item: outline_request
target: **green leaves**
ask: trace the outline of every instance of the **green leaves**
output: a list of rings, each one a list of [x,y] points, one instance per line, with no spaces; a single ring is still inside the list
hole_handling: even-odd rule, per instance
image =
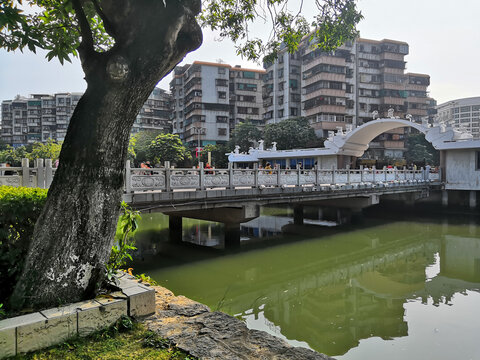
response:
[[[112,249],[109,261],[106,266],[107,279],[111,280],[116,271],[126,264],[128,260],[132,261],[132,257],[130,253],[136,250],[135,244],[135,240],[133,236],[134,232],[138,229],[138,222],[141,218],[139,212],[132,210],[125,202],[121,202],[121,210],[122,214],[119,219],[117,226],[117,232],[115,236],[115,243]]]
[[[277,147],[279,150],[299,148],[303,148],[308,147],[308,145],[316,140],[316,137],[313,129],[305,118],[290,118],[275,124],[269,124],[265,126],[264,134],[265,142],[270,145],[273,142],[277,142]]]
[[[329,51],[358,36],[356,26],[362,18],[361,13],[356,10],[356,0],[317,0],[308,2],[312,6],[316,6],[318,14],[307,14],[310,16],[315,15],[311,22],[306,18],[305,13],[304,1],[274,0],[261,1],[255,0],[213,0],[204,2],[204,8],[199,18],[203,26],[219,32],[220,38],[229,38],[235,43],[237,54],[252,60],[258,60],[264,55],[264,62],[272,62],[281,46],[287,47],[290,54],[298,50],[298,45],[304,37],[310,34],[311,40],[315,38],[314,46]],[[262,22],[269,25],[269,36],[265,38],[256,37],[250,38],[251,26]]]
[[[174,134],[160,134],[154,139],[148,147],[147,153],[147,157],[152,160],[156,163],[162,163],[166,161],[176,162],[184,160],[187,155],[187,151],[181,140],[178,135]]]
[[[261,131],[253,124],[247,120],[246,122],[240,123],[236,125],[232,135],[232,139],[230,140],[233,146],[231,146],[232,148],[236,145],[239,145],[241,150],[245,152],[249,150],[249,147],[253,146],[255,142],[261,139],[262,135]]]

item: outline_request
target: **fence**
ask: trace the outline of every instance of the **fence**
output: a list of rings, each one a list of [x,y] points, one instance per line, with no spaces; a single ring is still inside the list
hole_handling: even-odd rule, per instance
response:
[[[49,188],[54,176],[56,169],[52,165],[52,159],[38,159],[34,160],[34,166],[30,168],[28,159],[22,159],[21,167],[14,167],[0,166],[0,185],[32,187]]]
[[[232,189],[237,187],[296,186],[348,184],[374,183],[410,183],[440,181],[440,173],[432,173],[429,166],[427,169],[412,170],[392,168],[374,169],[312,169],[308,170],[299,168],[290,170],[280,169],[260,169],[255,165],[254,169],[234,169],[230,163],[228,169],[205,169],[202,162],[198,168],[172,168],[168,161],[163,168],[130,168],[130,161],[127,161],[125,171],[125,189],[127,193],[150,190],[170,191],[182,189],[201,190],[212,188],[223,188]],[[52,159],[38,159],[34,161],[34,166],[30,168],[28,159],[22,159],[22,167],[0,167],[0,185],[49,188],[56,170],[52,165]]]
[[[172,168],[167,161],[164,167],[148,169],[142,168],[131,168],[128,160],[126,166],[126,182],[125,187],[127,193],[151,190],[171,191],[183,189],[202,190],[213,188],[223,188],[232,189],[238,187],[295,186],[305,186],[345,184],[378,183],[414,183],[436,181],[440,181],[440,173],[431,173],[430,166],[426,169],[412,170],[392,168],[374,169],[316,169],[306,170],[298,168],[293,170],[277,169],[260,169],[255,165],[254,169],[234,169],[230,163],[228,169],[205,169],[201,162],[199,168]]]

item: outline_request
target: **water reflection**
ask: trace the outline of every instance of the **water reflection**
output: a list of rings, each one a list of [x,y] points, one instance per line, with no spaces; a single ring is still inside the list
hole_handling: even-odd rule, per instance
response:
[[[462,310],[470,312],[472,320],[479,314],[474,296],[480,289],[480,242],[477,237],[478,227],[472,224],[465,226],[443,223],[384,221],[366,218],[361,226],[332,228],[308,224],[301,226],[294,226],[290,210],[280,209],[242,226],[244,238],[278,237],[284,241],[281,245],[236,253],[189,247],[184,244],[173,245],[164,239],[156,242],[151,239],[141,252],[149,255],[134,265],[177,293],[190,297],[245,320],[249,327],[264,330],[285,338],[295,345],[306,346],[333,356],[347,354],[341,358],[382,358],[368,345],[375,341],[376,349],[383,348],[378,344],[403,344],[398,354],[416,359],[420,348],[427,346],[433,332],[437,340],[445,334],[428,331],[417,331],[413,339],[411,324],[417,324],[423,313],[431,313],[440,323],[439,328],[452,326],[450,317],[442,323],[446,306],[456,311],[460,293],[473,301],[462,302]],[[221,245],[222,224],[184,223],[184,239],[193,234],[196,243]],[[474,340],[459,347],[460,358],[472,356],[477,346]],[[465,341],[470,337],[462,331],[471,331],[465,323],[454,323],[459,337]],[[436,351],[440,360],[449,352],[441,348],[448,346],[448,338]],[[318,213],[309,217],[314,223],[324,221]],[[284,234],[297,230],[301,235]],[[418,306],[435,310],[418,310]],[[156,248],[152,253],[151,248],[155,242]]]

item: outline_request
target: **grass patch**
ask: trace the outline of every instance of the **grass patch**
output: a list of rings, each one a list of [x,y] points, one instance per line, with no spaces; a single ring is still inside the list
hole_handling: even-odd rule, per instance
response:
[[[99,360],[149,359],[162,360],[194,360],[197,358],[192,357],[173,346],[166,340],[160,338],[152,332],[147,330],[143,324],[137,323],[133,324],[123,318],[114,326],[84,338],[76,338],[51,348],[23,355],[18,355],[10,359],[19,360]]]

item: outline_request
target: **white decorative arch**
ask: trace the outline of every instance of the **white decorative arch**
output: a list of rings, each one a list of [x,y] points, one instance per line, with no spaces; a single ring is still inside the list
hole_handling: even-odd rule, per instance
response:
[[[428,125],[420,124],[406,120],[397,118],[385,118],[371,121],[349,132],[345,133],[339,132],[335,135],[330,136],[325,143],[325,148],[335,149],[335,152],[340,155],[347,155],[359,157],[367,150],[371,141],[376,137],[384,132],[403,127],[412,127],[425,134],[426,140],[430,142],[437,149],[441,147],[441,143],[448,141],[464,140],[472,138],[472,136],[454,129],[437,126],[438,127],[429,127]]]

